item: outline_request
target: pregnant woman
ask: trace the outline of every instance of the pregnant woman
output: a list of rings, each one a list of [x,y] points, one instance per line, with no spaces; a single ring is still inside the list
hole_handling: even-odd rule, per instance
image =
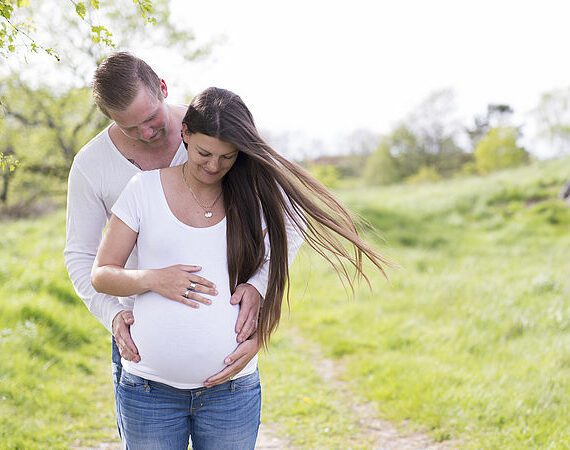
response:
[[[92,284],[98,291],[117,296],[136,295],[132,336],[142,359],[137,363],[125,361],[119,388],[119,413],[127,449],[187,449],[190,438],[194,449],[254,449],[262,404],[256,357],[233,379],[212,387],[204,386],[204,379],[224,368],[224,359],[237,345],[234,327],[239,307],[226,301],[238,284],[245,282],[269,259],[268,285],[259,316],[258,337],[260,345],[266,345],[280,318],[282,301],[289,276],[288,267],[303,240],[325,257],[341,275],[349,277],[347,263],[363,276],[362,260],[365,255],[382,272],[386,261],[360,238],[350,214],[322,185],[298,166],[286,160],[265,143],[256,130],[252,116],[240,97],[224,89],[210,88],[194,98],[183,119],[183,140],[188,151],[188,161],[180,166],[140,173],[131,180],[112,209],[113,214],[97,255],[92,274]],[[189,256],[200,263],[202,276],[216,285],[203,288],[183,264]],[[124,264],[135,245],[138,253],[139,270],[124,269]],[[198,302],[210,305],[205,309],[185,297],[193,290],[199,290]]]

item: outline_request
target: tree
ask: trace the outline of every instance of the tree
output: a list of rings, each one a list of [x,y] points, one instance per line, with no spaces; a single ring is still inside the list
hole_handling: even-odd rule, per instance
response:
[[[60,175],[65,177],[77,150],[98,130],[109,121],[99,113],[95,105],[91,100],[91,93],[89,88],[72,88],[61,93],[55,93],[48,87],[42,87],[33,88],[18,79],[10,78],[1,81],[0,96],[3,100],[4,112],[8,128],[19,128],[22,132],[27,134],[42,133],[46,139],[43,151],[28,149],[24,152],[16,152],[18,159],[29,160],[29,155],[41,154],[41,170],[49,172],[57,171]],[[58,161],[57,165],[50,166],[49,161]],[[27,164],[27,170],[33,169]]]
[[[30,62],[8,73],[0,80],[0,101],[5,126],[0,127],[0,142],[4,141],[6,134],[18,130],[18,134],[26,136],[26,140],[17,139],[11,150],[21,164],[12,181],[21,200],[37,199],[55,192],[65,192],[63,183],[74,155],[107,121],[97,110],[90,97],[89,83],[94,70],[101,59],[114,49],[95,41],[85,32],[91,28],[88,23],[77,19],[78,11],[70,11],[67,2],[57,2],[45,1],[27,12],[37,26],[37,39],[51,37],[60,58],[60,62],[39,53]],[[76,2],[85,18],[97,16],[113,34],[113,44],[123,48],[129,41],[159,49],[167,46],[176,51],[182,61],[178,60],[176,64],[182,68],[183,64],[207,53],[209,48],[196,46],[194,34],[189,30],[181,30],[170,13],[168,0],[153,0],[153,17],[157,19],[155,25],[140,20],[141,11],[131,7],[133,0],[116,0],[112,2]],[[135,2],[144,6],[152,2]],[[51,177],[52,183],[46,182]]]
[[[335,165],[330,164],[324,165],[314,164],[308,167],[313,176],[326,186],[332,189],[338,187],[339,182],[340,178],[340,173],[338,169]]]
[[[388,138],[385,138],[378,147],[368,158],[365,165],[364,174],[364,179],[367,184],[372,185],[384,185],[396,183],[401,181],[402,177],[397,159],[391,153],[391,143]]]
[[[561,154],[570,153],[570,86],[569,88],[554,90],[543,94],[537,107],[534,112],[538,122],[539,133],[548,139],[554,148],[555,152]]]
[[[486,135],[491,128],[496,127],[512,126],[510,121],[514,111],[510,105],[506,104],[488,104],[486,114],[482,116],[480,115],[474,117],[474,126],[465,129],[472,143],[472,148],[474,149],[482,138]]]
[[[51,89],[44,87],[33,88],[17,79],[5,79],[0,81],[0,95],[3,100],[3,111],[4,119],[0,123],[0,140],[4,154],[8,153],[20,163],[17,171],[9,173],[3,171],[3,181],[2,198],[4,205],[9,203],[8,188],[10,184],[11,197],[16,195],[17,199],[10,204],[28,205],[47,196],[62,196],[65,192],[65,183],[70,165],[77,150],[95,134],[107,121],[96,109],[92,102],[90,88],[73,88],[61,93],[54,93]]]
[[[480,141],[477,146],[474,153],[476,166],[479,173],[486,174],[490,172],[522,165],[527,163],[529,159],[529,154],[525,149],[517,145],[517,141],[519,133],[517,129],[512,127],[497,127],[491,129]]]
[[[430,159],[429,155],[421,144],[420,139],[407,124],[402,123],[391,132],[383,141],[379,148],[380,153],[384,153],[384,159],[388,158],[388,154],[394,158],[397,169],[398,178],[405,178],[415,173],[419,168],[430,164]]]
[[[104,23],[112,43],[108,45],[90,36],[91,27],[87,22],[77,19],[77,14],[69,9],[67,1],[42,1],[34,9],[27,8],[28,21],[35,23],[37,36],[56,48],[60,62],[40,54],[26,58],[26,64],[20,64],[9,73],[3,71],[4,76],[15,76],[29,84],[38,84],[38,70],[42,73],[41,82],[59,91],[72,87],[82,87],[89,84],[94,70],[100,61],[114,50],[132,48],[132,44],[145,48],[154,48],[159,51],[167,48],[177,58],[172,62],[184,69],[185,64],[207,54],[210,50],[212,44],[198,46],[193,32],[182,25],[171,15],[169,0],[153,0],[152,5],[153,23],[141,20],[139,10],[132,8],[133,0],[120,0],[97,2],[98,8],[92,7],[90,3],[85,6],[85,17],[97,17],[98,23]]]
[[[0,203],[5,205],[7,201],[10,184],[13,178],[14,173],[20,162],[14,157],[14,135],[13,130],[7,130],[5,121],[0,121],[0,135],[2,138],[0,141],[0,172],[1,176],[0,197]]]
[[[458,170],[469,159],[469,155],[458,145],[458,135],[463,130],[455,116],[456,108],[455,93],[450,89],[443,89],[434,92],[427,97],[410,116],[407,122],[407,126],[416,137],[417,146],[416,153],[417,162],[423,160],[419,165],[414,167],[414,173],[405,173],[406,177],[419,171],[421,167],[431,167],[442,176],[449,176]],[[417,158],[420,154],[422,158]]]
[[[360,128],[354,130],[345,137],[342,144],[343,148],[351,154],[356,155],[369,155],[377,148],[380,137],[377,133],[365,128]]]
[[[8,53],[16,53],[18,49],[23,48],[31,52],[42,51],[59,60],[58,51],[52,47],[42,43],[38,39],[35,32],[36,22],[30,19],[29,13],[33,11],[28,0],[0,0],[0,55],[6,57]],[[112,1],[91,0],[87,2],[71,0],[66,5],[66,12],[71,13],[74,18],[75,22],[84,22],[87,26],[92,42],[114,47],[114,43],[111,32],[104,23],[93,19],[98,16],[92,13],[101,9]],[[133,7],[147,23],[156,23],[156,19],[153,15],[153,0],[132,0]],[[44,20],[53,20],[53,15],[43,16]]]
[[[442,90],[433,93],[424,101],[384,139],[380,149],[375,152],[375,157],[369,160],[369,166],[373,165],[375,161],[380,161],[398,169],[390,169],[390,180],[407,178],[415,174],[423,168],[427,167],[432,168],[441,176],[449,176],[458,170],[470,157],[457,143],[460,126],[454,117],[455,107],[455,100],[454,93],[450,90]],[[370,179],[374,178],[374,167],[368,167],[367,171]]]

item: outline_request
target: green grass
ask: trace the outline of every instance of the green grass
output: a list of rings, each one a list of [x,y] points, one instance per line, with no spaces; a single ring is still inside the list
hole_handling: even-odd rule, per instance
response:
[[[350,414],[350,408],[335,387],[323,382],[314,363],[310,358],[310,352],[303,344],[299,343],[293,328],[286,323],[272,341],[270,351],[262,356],[260,366],[263,388],[262,420],[267,423],[278,425],[277,432],[290,444],[298,448],[322,449],[343,448],[363,449],[371,448],[372,442],[366,436],[362,436],[359,429],[358,418]]]
[[[570,159],[542,163],[481,178],[475,177],[426,185],[344,189],[338,195],[380,231],[368,237],[400,266],[389,271],[389,283],[378,274],[371,274],[372,292],[363,285],[351,299],[328,266],[305,250],[294,266],[291,315],[286,314],[269,352],[261,357],[265,421],[275,423],[291,444],[305,448],[370,448],[370,442],[358,436],[358,425],[342,395],[320,378],[314,360],[295,336],[315,344],[344,370],[340,375],[356,398],[372,401],[382,416],[409,430],[422,430],[438,441],[451,440],[457,448],[535,449],[570,447],[570,243],[570,209],[555,197],[570,172]],[[63,448],[109,441],[114,434],[108,336],[73,293],[63,265],[64,216],[61,212],[39,220],[3,223],[0,249],[0,448]]]
[[[72,444],[81,443],[87,445],[110,440],[113,424],[112,394],[109,358],[110,341],[104,330],[87,312],[81,301],[77,299],[69,282],[63,264],[62,250],[64,243],[64,214],[58,214],[36,221],[22,221],[2,224],[3,236],[0,242],[0,355],[0,447],[14,449],[48,448],[52,449],[69,448]]]
[[[306,277],[307,267],[298,270],[295,288],[298,293],[310,286],[302,301],[295,303],[293,321],[308,336],[317,341],[330,358],[338,358],[347,368],[346,376],[355,391],[375,403],[386,418],[428,431],[437,440],[455,439],[462,448],[567,448],[570,444],[570,258],[570,209],[555,197],[570,171],[570,160],[535,165],[485,178],[474,178],[431,185],[355,190],[340,193],[385,237],[380,245],[402,267],[391,271],[389,285],[378,276],[373,278],[374,291],[359,289],[356,301],[349,301],[328,268],[312,257],[311,274]]]

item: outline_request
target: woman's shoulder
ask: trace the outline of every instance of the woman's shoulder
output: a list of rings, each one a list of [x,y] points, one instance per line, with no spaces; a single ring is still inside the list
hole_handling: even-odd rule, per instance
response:
[[[174,165],[176,166],[172,166],[160,169],[156,169],[163,175],[170,176],[176,175],[175,174],[180,171],[180,166],[182,165]]]
[[[161,170],[162,169],[153,169],[155,170],[142,171],[133,176],[132,180],[136,180],[136,182],[144,184],[149,183],[151,183],[155,181],[159,178],[159,174]]]
[[[139,172],[133,176],[127,184],[126,189],[134,190],[139,191],[143,190],[148,187],[153,187],[159,179],[159,171],[157,168],[156,170],[144,171]]]

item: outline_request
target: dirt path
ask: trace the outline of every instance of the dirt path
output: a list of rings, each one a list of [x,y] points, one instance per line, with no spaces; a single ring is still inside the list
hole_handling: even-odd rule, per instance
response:
[[[300,332],[295,332],[295,344],[309,355],[314,369],[326,383],[333,386],[343,404],[351,405],[350,412],[359,424],[360,428],[358,435],[353,436],[354,442],[373,442],[373,448],[377,450],[437,450],[452,449],[457,447],[457,443],[450,442],[436,443],[430,437],[422,433],[401,433],[392,423],[378,418],[378,413],[372,403],[362,400],[358,400],[355,396],[347,382],[343,381],[341,375],[343,371],[342,365],[337,361],[325,358],[318,346],[302,338]]]
[[[292,448],[285,439],[279,436],[279,434],[272,425],[262,423],[260,427],[256,444],[256,450],[275,450],[288,449]]]

